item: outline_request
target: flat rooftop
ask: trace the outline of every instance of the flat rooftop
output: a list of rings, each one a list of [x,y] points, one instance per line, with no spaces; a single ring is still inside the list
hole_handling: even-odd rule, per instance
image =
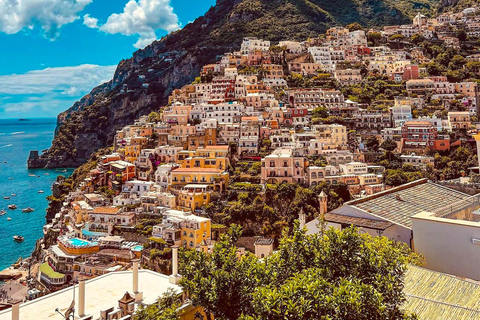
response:
[[[86,301],[85,310],[86,314],[93,315],[94,320],[100,317],[100,311],[111,307],[118,308],[118,302],[128,290],[132,295],[133,289],[133,271],[123,271],[121,272],[114,272],[86,281],[85,288]],[[52,319],[63,320],[62,316],[55,312],[55,308],[59,308],[60,312],[64,313],[71,304],[73,296],[73,286],[20,305],[20,319],[25,320]],[[139,270],[139,291],[143,293],[143,303],[148,304],[153,303],[170,288],[179,293],[182,292],[181,286],[170,284],[168,276],[164,275],[148,270]],[[0,320],[11,320],[11,309],[0,311]],[[76,301],[75,309],[78,310],[78,284],[75,289]]]

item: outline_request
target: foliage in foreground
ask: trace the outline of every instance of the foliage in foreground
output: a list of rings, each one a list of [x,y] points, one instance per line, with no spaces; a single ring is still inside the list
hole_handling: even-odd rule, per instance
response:
[[[181,284],[194,305],[203,307],[208,319],[232,320],[291,319],[414,319],[413,315],[406,314],[401,308],[405,300],[403,292],[403,279],[408,263],[419,263],[418,257],[414,256],[404,244],[400,244],[383,237],[372,237],[367,234],[359,234],[357,229],[351,228],[340,231],[332,228],[320,234],[308,235],[295,224],[292,236],[284,234],[277,252],[262,261],[250,254],[239,258],[235,243],[241,233],[241,227],[233,226],[216,245],[213,253],[209,255],[196,251],[182,251],[180,272],[183,277]]]

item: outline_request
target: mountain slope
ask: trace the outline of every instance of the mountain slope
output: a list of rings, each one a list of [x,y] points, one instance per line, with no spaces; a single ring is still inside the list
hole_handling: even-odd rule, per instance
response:
[[[407,23],[418,10],[428,14],[433,11],[438,0],[239,0],[217,0],[217,4],[203,16],[179,30],[135,53],[132,58],[120,62],[112,80],[99,86],[66,111],[59,115],[56,135],[48,152],[39,159],[29,162],[29,167],[75,167],[87,161],[92,152],[111,143],[116,130],[132,122],[137,118],[163,106],[172,90],[189,83],[198,75],[202,66],[215,61],[216,56],[238,48],[244,36],[255,36],[274,41],[289,39],[304,40],[309,37],[314,37],[332,26],[358,22],[366,26]],[[148,89],[142,84],[148,83]]]

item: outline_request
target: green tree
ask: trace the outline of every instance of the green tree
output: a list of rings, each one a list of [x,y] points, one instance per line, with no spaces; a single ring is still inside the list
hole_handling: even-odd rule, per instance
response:
[[[388,152],[393,152],[397,147],[397,143],[391,139],[389,138],[388,137],[385,141],[384,140],[380,146],[380,148],[381,148]]]
[[[175,320],[179,319],[178,314],[178,308],[182,305],[180,297],[170,288],[168,291],[164,293],[162,297],[158,299],[156,303],[153,304],[146,307],[142,306],[133,316],[133,320]]]
[[[362,24],[361,26],[358,22],[354,22],[354,23],[349,24],[345,27],[351,32],[359,30],[363,30]]]
[[[271,320],[344,319],[409,319],[414,318],[402,309],[405,298],[403,292],[403,279],[408,263],[419,263],[418,257],[411,253],[406,245],[381,237],[372,237],[367,234],[359,234],[358,229],[352,228],[341,230],[331,228],[320,234],[306,235],[306,230],[299,229],[297,221],[291,233],[285,231],[277,251],[262,262],[251,254],[239,258],[236,253],[235,240],[239,235],[239,229],[232,230],[222,237],[210,255],[196,251],[182,251],[180,271],[183,277],[181,284],[194,305],[202,307],[206,312],[208,320],[215,318],[221,320],[256,320],[267,319]]]
[[[366,146],[368,150],[375,151],[375,152],[378,151],[380,144],[378,138],[375,136],[370,136],[366,139],[365,146]]]

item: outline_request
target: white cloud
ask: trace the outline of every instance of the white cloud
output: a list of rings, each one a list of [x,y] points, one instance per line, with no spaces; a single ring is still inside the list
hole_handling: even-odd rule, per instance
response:
[[[89,28],[94,28],[94,29],[98,28],[98,19],[92,17],[91,18],[89,14],[85,14],[83,17],[84,21],[83,20],[83,24]]]
[[[51,92],[51,91],[64,92],[74,87],[81,91],[91,89],[95,86],[111,79],[115,70],[116,66],[102,66],[85,64],[77,66],[67,67],[48,68],[41,70],[36,70],[21,74],[6,75],[0,76],[0,94],[16,95],[21,94],[39,94]]]
[[[125,35],[133,35],[137,34],[141,37],[134,46],[137,48],[142,48],[158,38],[155,33],[156,29],[161,29],[170,32],[179,28],[180,26],[177,15],[173,12],[173,8],[170,4],[170,0],[131,0],[125,5],[123,13],[110,15],[106,23],[98,28],[105,33],[114,34],[119,33]]]
[[[3,110],[0,110],[0,117],[25,117],[23,113],[27,112],[32,116],[54,116],[70,107],[76,101],[96,86],[110,80],[114,73],[116,66],[106,66],[90,65],[89,64],[69,67],[48,68],[41,70],[36,70],[21,74],[6,75],[0,76],[0,99]]]
[[[15,34],[26,28],[33,29],[37,24],[42,28],[47,38],[54,39],[58,36],[59,30],[62,26],[73,22],[79,18],[77,14],[81,11],[94,0],[0,0],[0,31],[9,34]]]

